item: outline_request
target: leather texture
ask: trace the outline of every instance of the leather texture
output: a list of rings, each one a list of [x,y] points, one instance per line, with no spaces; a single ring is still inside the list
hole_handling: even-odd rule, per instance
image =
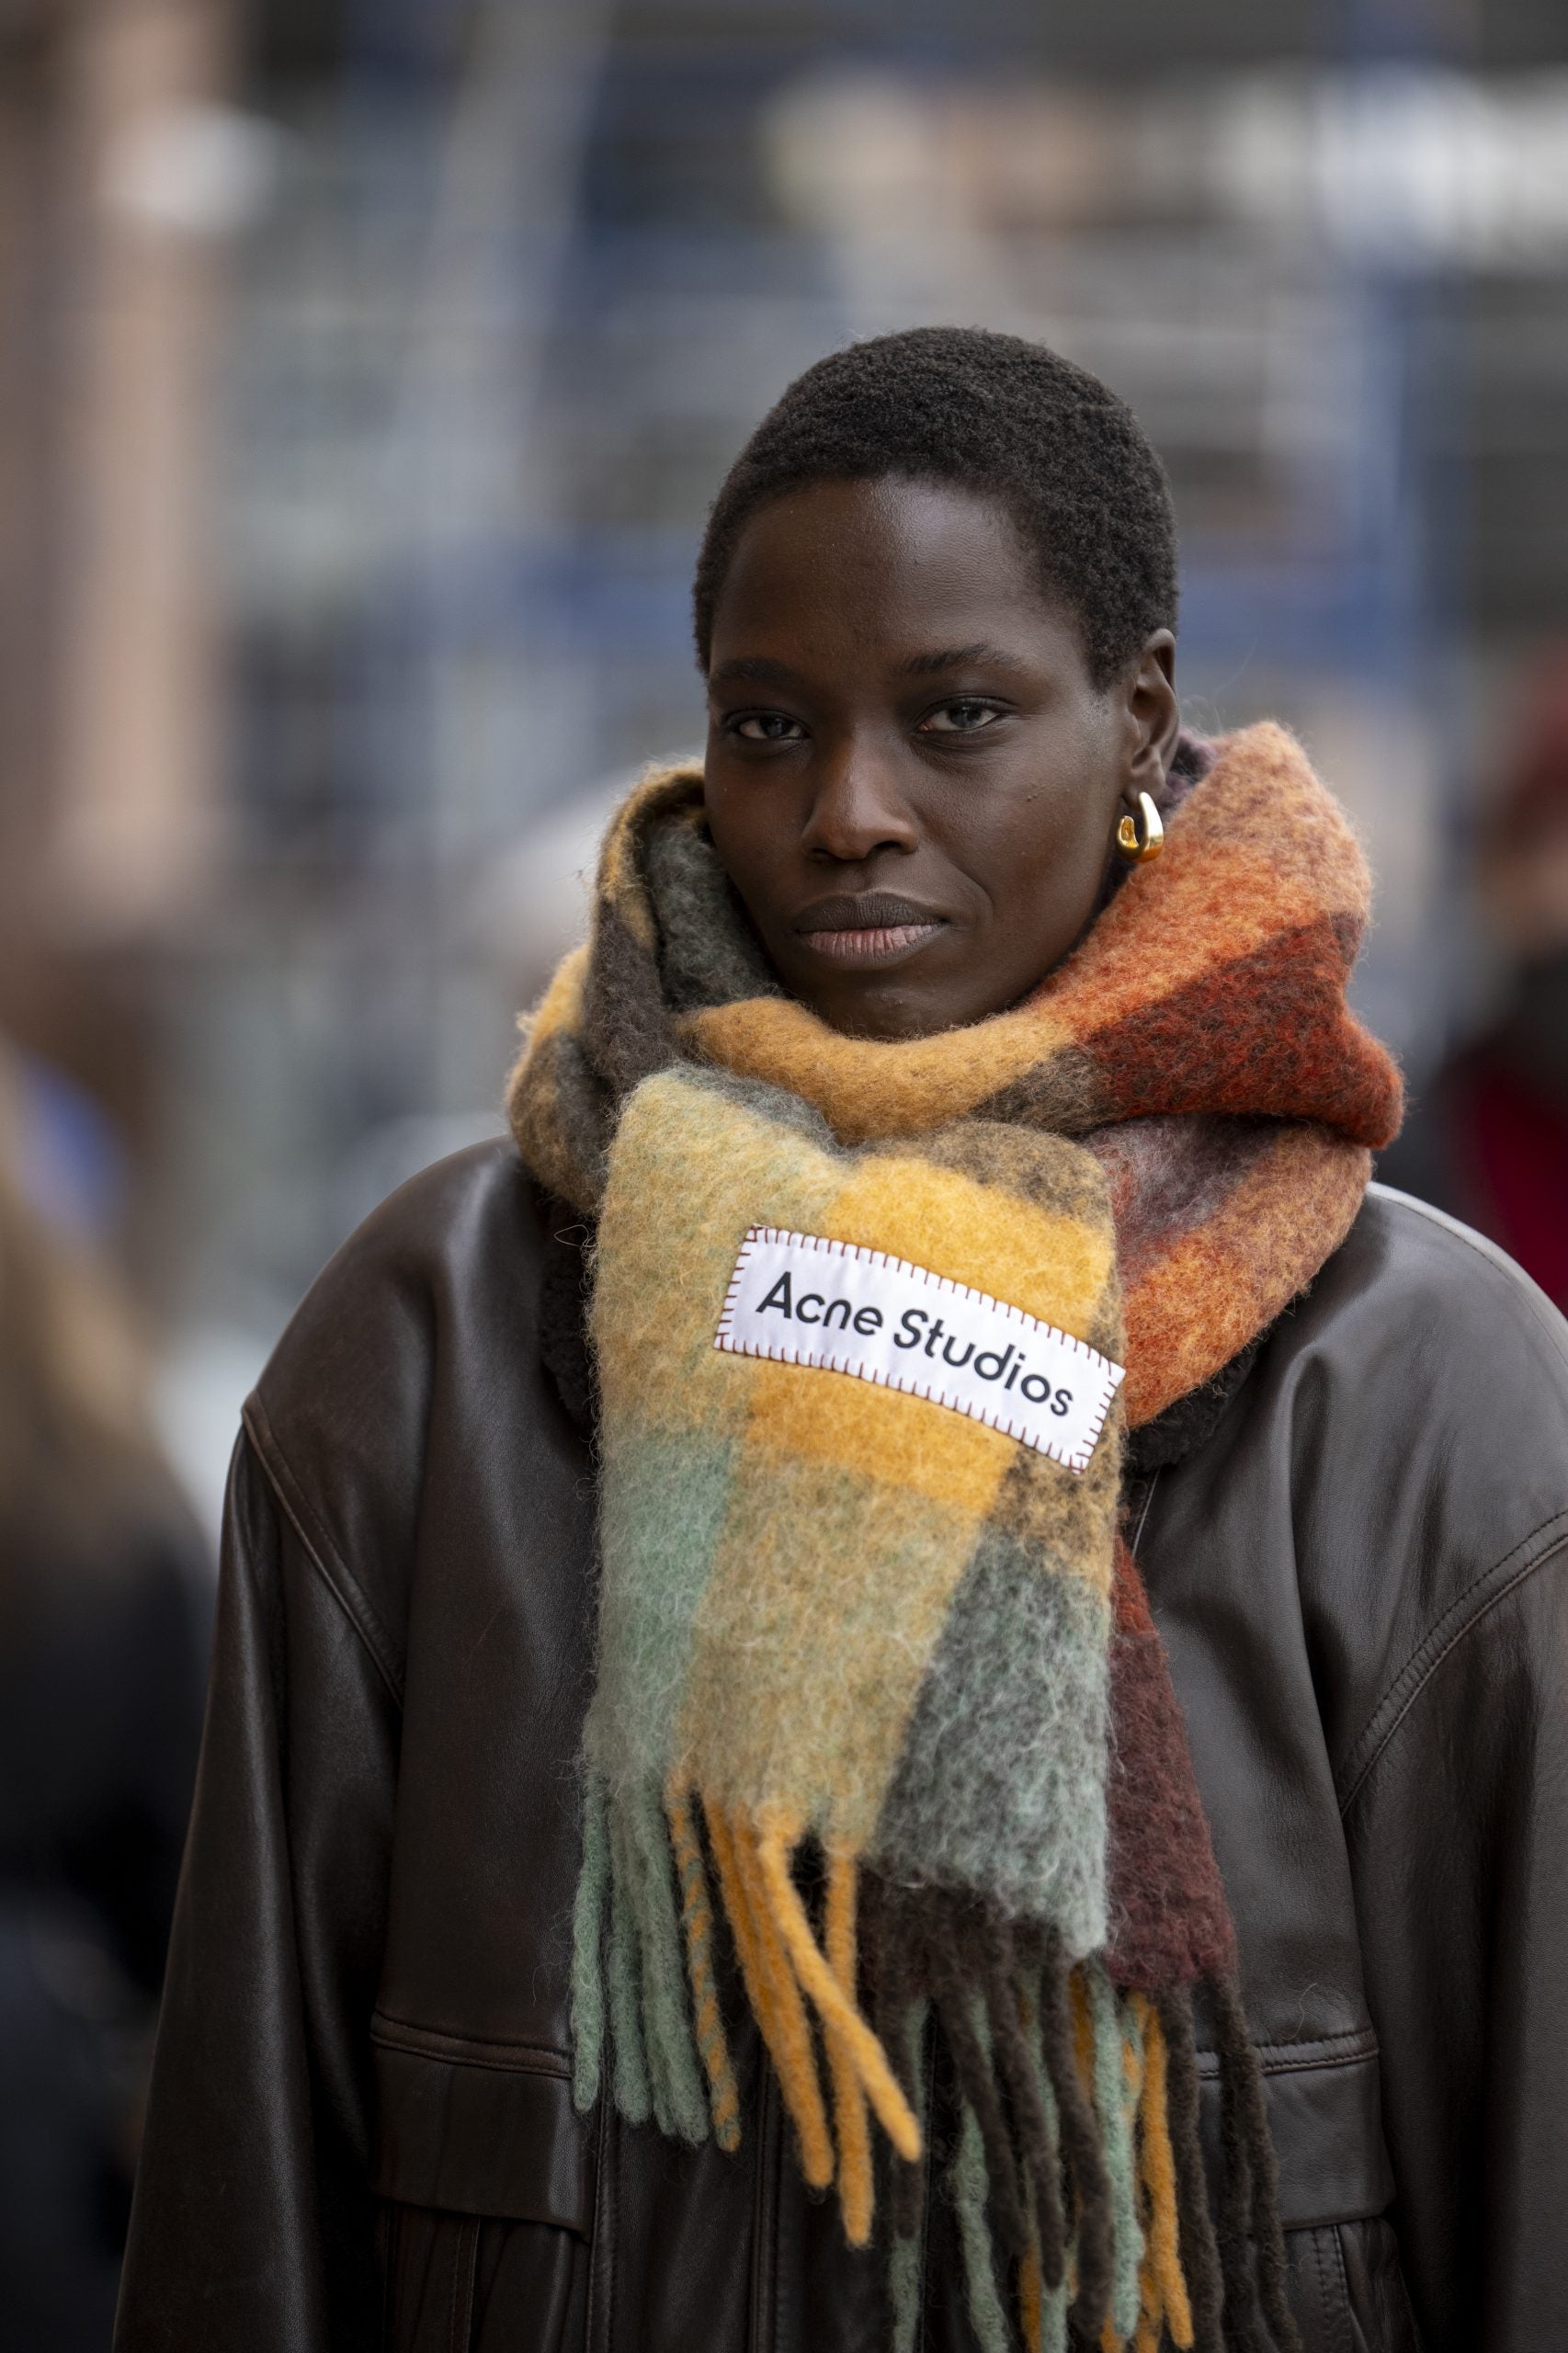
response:
[[[119,2353],[881,2353],[888,2332],[880,2261],[845,2249],[834,2208],[805,2194],[744,2018],[735,2038],[752,2127],[738,2156],[679,2148],[570,2099],[567,1970],[578,1830],[573,1767],[591,1677],[595,1586],[592,1457],[541,1359],[537,1316],[551,1238],[527,1174],[501,1143],[446,1161],[387,1202],[314,1286],[248,1405],[232,1480],[215,1666],[116,2342]],[[1130,1523],[1170,1660],[1241,1944],[1244,1999],[1264,2063],[1305,2353],[1534,2353],[1568,2337],[1568,1326],[1505,1258],[1438,1214],[1374,1188],[1347,1242],[1168,1461],[1149,1447]],[[922,2353],[973,2353],[950,2200],[928,2198]],[[950,2105],[937,2071],[932,2165],[947,2162]]]

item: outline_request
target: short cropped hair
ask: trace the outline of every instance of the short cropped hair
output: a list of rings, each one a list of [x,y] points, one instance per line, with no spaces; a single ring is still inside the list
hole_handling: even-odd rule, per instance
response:
[[[822,358],[794,381],[751,436],[719,491],[702,541],[693,588],[699,663],[708,669],[715,608],[741,533],[761,506],[813,483],[896,477],[960,485],[1005,506],[1038,565],[1042,583],[1078,620],[1091,681],[1101,689],[1139,653],[1152,631],[1176,623],[1177,598],[1175,521],[1165,471],[1129,406],[1096,378],[1040,344],[980,329],[928,326],[869,339]]]

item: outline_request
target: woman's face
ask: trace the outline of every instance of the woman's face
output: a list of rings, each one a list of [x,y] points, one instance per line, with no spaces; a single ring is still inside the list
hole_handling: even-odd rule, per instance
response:
[[[1163,782],[1178,728],[1169,631],[1158,631],[1126,676],[1103,691],[1092,687],[1074,618],[1048,595],[1005,507],[958,487],[892,479],[814,484],[760,509],[741,534],[713,619],[705,801],[713,842],[786,988],[838,1031],[873,1038],[908,1040],[975,1021],[1017,1003],[1068,953],[1098,906],[1119,817]]]

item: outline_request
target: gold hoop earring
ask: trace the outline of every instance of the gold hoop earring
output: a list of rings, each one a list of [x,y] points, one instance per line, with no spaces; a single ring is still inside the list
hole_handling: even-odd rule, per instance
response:
[[[1164,824],[1152,795],[1142,790],[1138,797],[1139,818],[1128,813],[1121,817],[1117,830],[1116,842],[1119,853],[1131,864],[1148,862],[1158,857],[1164,846]],[[1142,835],[1139,826],[1140,817],[1142,821]]]

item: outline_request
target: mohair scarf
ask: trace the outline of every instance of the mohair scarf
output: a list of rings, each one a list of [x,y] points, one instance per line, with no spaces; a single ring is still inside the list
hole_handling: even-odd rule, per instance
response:
[[[509,1101],[518,1147],[538,1180],[594,1226],[590,1332],[598,1383],[602,1589],[597,1691],[588,1716],[573,2006],[577,2101],[596,2098],[606,2065],[623,2116],[733,2148],[743,2127],[714,1937],[720,1916],[793,2121],[806,2179],[836,2186],[850,2242],[870,2237],[879,2173],[885,2183],[893,2344],[914,2341],[929,2033],[945,2040],[960,2096],[951,2164],[973,2324],[983,2353],[1027,2346],[1293,2347],[1262,2081],[1237,1995],[1235,1942],[1164,1652],[1120,1523],[1126,1434],[1210,1381],[1281,1313],[1344,1239],[1400,1107],[1394,1066],[1347,1011],[1344,991],[1369,911],[1367,870],[1345,820],[1290,736],[1267,724],[1179,755],[1163,857],[1127,877],[1073,954],[1018,1006],[962,1030],[892,1044],[839,1036],[781,992],[715,858],[695,768],[651,775],[623,805],[604,844],[590,943],[563,963],[530,1028]],[[1126,1370],[1084,1468],[912,1384],[716,1345],[747,1237],[808,1236],[827,1267],[934,1281],[939,1301],[996,1302],[1032,1347],[1042,1326]],[[1199,2143],[1195,1996],[1220,2051],[1223,2157],[1211,2201]]]

